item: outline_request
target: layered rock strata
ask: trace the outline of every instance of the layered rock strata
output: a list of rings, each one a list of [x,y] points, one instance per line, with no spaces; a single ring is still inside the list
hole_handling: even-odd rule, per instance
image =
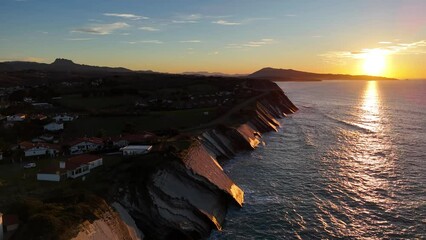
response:
[[[206,130],[196,138],[177,143],[169,149],[185,149],[176,151],[172,150],[160,153],[153,153],[150,160],[128,159],[127,162],[129,167],[126,171],[129,177],[125,182],[121,182],[120,190],[117,194],[116,199],[129,213],[134,219],[139,228],[143,231],[147,239],[198,239],[207,237],[213,229],[221,229],[224,221],[227,209],[230,204],[242,207],[244,200],[244,193],[224,172],[217,159],[221,160],[231,158],[240,151],[254,149],[261,141],[261,134],[270,131],[276,131],[281,126],[277,120],[298,110],[281,91],[274,91],[258,100],[253,106],[249,106],[244,113],[247,121],[236,126],[219,126]]]

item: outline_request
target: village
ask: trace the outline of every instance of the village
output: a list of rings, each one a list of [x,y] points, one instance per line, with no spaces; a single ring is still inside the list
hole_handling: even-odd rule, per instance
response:
[[[114,136],[86,136],[64,140],[63,133],[68,124],[78,119],[80,115],[65,113],[45,113],[45,110],[53,106],[48,103],[38,103],[31,99],[24,97],[22,104],[30,104],[39,111],[35,113],[28,112],[24,113],[17,113],[0,117],[2,132],[6,133],[1,137],[8,137],[7,132],[19,132],[20,127],[29,134],[23,134],[24,138],[18,136],[16,144],[5,138],[1,138],[0,163],[0,190],[2,197],[11,197],[6,194],[10,185],[16,185],[11,188],[32,185],[36,182],[47,182],[56,183],[75,180],[84,181],[90,173],[104,165],[105,155],[112,155],[124,157],[146,154],[152,149],[152,145],[157,139],[155,134],[147,132],[135,133],[125,133]],[[18,228],[20,220],[17,214],[0,214],[0,239],[9,239]],[[43,185],[35,185],[45,190],[50,188]],[[7,102],[2,99],[2,107]]]
[[[77,184],[83,188],[97,187],[97,179],[104,176],[108,168],[118,166],[121,161],[135,157],[142,159],[154,152],[161,151],[162,144],[181,132],[186,132],[190,129],[213,121],[238,103],[252,96],[254,90],[247,83],[235,84],[220,81],[214,84],[202,82],[196,85],[193,80],[181,83],[173,87],[168,86],[158,87],[159,82],[153,81],[139,85],[124,81],[119,84],[113,80],[97,78],[87,82],[79,81],[65,81],[52,84],[45,84],[21,86],[11,86],[0,88],[0,206],[10,205],[12,198],[31,195],[38,196],[55,195],[55,190],[72,188]],[[9,211],[0,218],[0,223],[5,231],[4,239],[8,239],[18,227],[20,222],[18,214]]]

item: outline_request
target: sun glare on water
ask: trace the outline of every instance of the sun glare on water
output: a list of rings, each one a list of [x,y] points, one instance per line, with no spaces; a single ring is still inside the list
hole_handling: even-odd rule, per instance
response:
[[[383,75],[386,69],[386,53],[382,51],[377,50],[373,50],[365,54],[364,58],[363,67],[363,71],[365,74],[375,76],[379,76]]]

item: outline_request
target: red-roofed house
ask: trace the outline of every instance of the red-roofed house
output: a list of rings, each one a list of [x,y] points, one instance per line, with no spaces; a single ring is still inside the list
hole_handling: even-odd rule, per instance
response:
[[[37,180],[44,181],[54,181],[58,182],[65,179],[70,178],[77,178],[86,174],[90,173],[90,170],[103,165],[103,157],[96,155],[84,154],[70,158],[66,161],[59,162],[59,164],[55,166],[52,166],[48,168],[44,169],[37,174]]]
[[[24,157],[39,156],[47,155],[51,156],[55,156],[60,152],[61,148],[61,147],[55,144],[43,143],[22,142],[20,144],[19,142],[19,146],[24,152]]]
[[[2,216],[3,222],[3,227],[6,232],[10,232],[15,230],[18,229],[19,225],[19,217],[16,215],[4,215]]]
[[[72,141],[68,143],[70,152],[72,155],[85,153],[88,152],[100,150],[103,148],[104,144],[102,139],[93,137],[91,138],[80,138]]]

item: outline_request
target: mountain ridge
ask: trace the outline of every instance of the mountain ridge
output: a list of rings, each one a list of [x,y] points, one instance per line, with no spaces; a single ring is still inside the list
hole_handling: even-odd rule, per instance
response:
[[[266,67],[250,74],[226,74],[218,72],[208,72],[204,71],[194,72],[184,72],[180,74],[187,75],[210,76],[233,77],[244,77],[258,79],[266,79],[276,81],[311,81],[334,80],[397,80],[394,78],[390,78],[378,76],[358,75],[341,74],[321,73],[316,73],[301,71],[290,69],[284,69],[278,68]],[[72,60],[61,58],[57,58],[53,63],[41,63],[25,61],[14,61],[0,62],[0,72],[1,72],[36,71],[67,72],[94,73],[98,73],[102,72],[107,73],[158,73],[150,70],[141,71],[135,71],[122,67],[116,67],[94,66],[74,63]]]
[[[262,79],[267,79],[275,81],[311,81],[334,80],[396,80],[398,79],[378,76],[360,75],[341,74],[321,73],[317,73],[307,72],[290,69],[284,69],[276,68],[266,67],[246,76],[249,78]]]
[[[77,64],[70,60],[62,58],[56,58],[55,61],[49,64],[47,63],[41,63],[25,61],[14,61],[0,62],[0,71],[6,72],[21,71],[33,70],[40,71],[47,71],[70,72],[68,71],[75,72],[132,72],[132,70],[121,67],[115,67],[93,66],[81,64]]]

